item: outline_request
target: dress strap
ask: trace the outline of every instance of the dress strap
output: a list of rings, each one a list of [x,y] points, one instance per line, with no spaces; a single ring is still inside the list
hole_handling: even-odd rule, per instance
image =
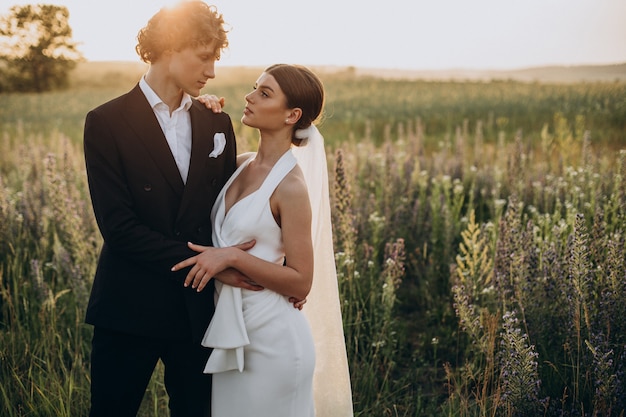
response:
[[[272,194],[288,173],[294,168],[297,163],[297,161],[290,148],[284,153],[274,165],[261,186],[255,193],[254,200],[260,204],[265,201],[268,202]]]

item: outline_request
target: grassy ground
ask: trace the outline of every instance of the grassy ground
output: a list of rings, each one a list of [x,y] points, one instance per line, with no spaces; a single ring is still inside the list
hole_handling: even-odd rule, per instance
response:
[[[626,227],[626,85],[618,82],[567,84],[468,81],[459,82],[366,78],[348,70],[321,74],[329,96],[321,131],[326,137],[332,191],[336,257],[356,416],[620,416],[625,412],[626,262],[623,256]],[[81,145],[83,117],[90,108],[132,87],[144,68],[103,64],[76,72],[72,90],[38,95],[0,95],[0,416],[85,416],[89,397],[89,329],[82,321],[100,241],[87,197]],[[243,95],[252,87],[260,69],[239,69],[217,78],[208,90],[227,99],[242,151],[253,148],[256,137],[238,122]],[[167,400],[159,367],[146,396],[140,416],[165,415]]]

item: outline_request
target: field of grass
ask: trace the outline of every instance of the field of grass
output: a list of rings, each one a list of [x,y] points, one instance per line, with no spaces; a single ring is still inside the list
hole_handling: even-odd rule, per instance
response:
[[[623,416],[626,412],[626,108],[626,82],[551,83],[504,81],[433,81],[377,78],[346,69],[320,73],[328,93],[326,113],[320,128],[326,139],[331,183],[336,257],[356,416]],[[143,66],[102,63],[77,68],[71,90],[44,94],[0,95],[0,416],[84,416],[89,402],[89,359],[91,328],[82,321],[101,239],[94,222],[87,194],[81,143],[84,117],[89,109],[131,88],[143,71]],[[242,151],[254,148],[254,133],[239,123],[244,98],[262,69],[258,68],[219,69],[206,91],[226,97]],[[141,408],[141,417],[166,415],[167,403],[159,367]]]

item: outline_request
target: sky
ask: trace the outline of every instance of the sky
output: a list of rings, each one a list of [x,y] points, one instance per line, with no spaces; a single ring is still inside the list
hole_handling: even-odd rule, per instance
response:
[[[309,65],[329,65],[374,68],[429,70],[446,69],[516,69],[548,65],[598,65],[626,63],[626,0],[207,0],[216,6],[230,28],[229,39],[230,45],[218,65],[233,66],[263,66],[279,62]],[[74,39],[85,57],[91,61],[140,61],[134,50],[136,33],[160,7],[171,3],[175,0],[0,0],[0,14],[6,15],[11,6],[42,3],[68,6]]]

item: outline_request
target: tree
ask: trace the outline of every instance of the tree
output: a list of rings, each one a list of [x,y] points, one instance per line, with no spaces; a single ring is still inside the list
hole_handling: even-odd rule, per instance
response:
[[[62,6],[40,4],[40,5],[13,6],[8,16],[0,16],[0,91],[32,91],[41,92],[66,87],[69,82],[69,73],[83,57],[76,47],[76,43],[72,41],[72,30],[69,24],[69,12],[67,8]]]

